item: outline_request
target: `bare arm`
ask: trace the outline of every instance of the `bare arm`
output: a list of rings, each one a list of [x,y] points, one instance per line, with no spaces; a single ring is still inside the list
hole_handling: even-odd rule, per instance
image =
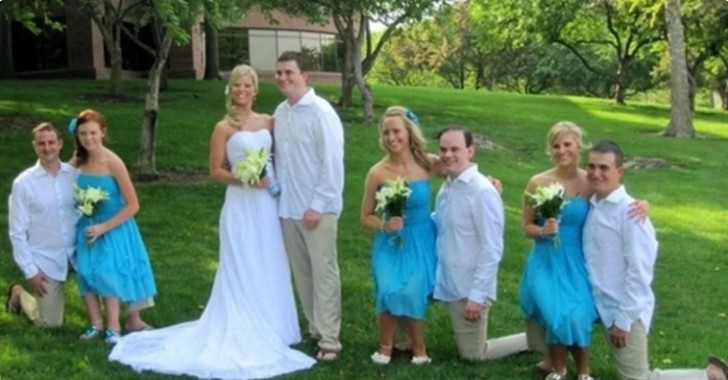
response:
[[[240,182],[236,179],[228,168],[225,161],[226,153],[226,143],[231,134],[231,130],[223,120],[216,125],[210,140],[209,163],[209,175],[212,180],[227,184],[240,184]]]
[[[378,178],[375,167],[373,167],[368,173],[365,181],[365,185],[360,214],[360,222],[363,227],[372,230],[377,230],[381,228],[383,220],[375,214],[376,201],[375,196],[379,183],[381,183]]]

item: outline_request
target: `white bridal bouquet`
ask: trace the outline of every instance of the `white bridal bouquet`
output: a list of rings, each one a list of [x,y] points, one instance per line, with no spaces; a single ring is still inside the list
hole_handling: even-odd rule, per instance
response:
[[[561,183],[555,182],[547,186],[538,186],[533,194],[526,192],[525,194],[527,204],[531,206],[539,217],[543,219],[554,218],[558,219],[563,208],[568,203],[565,199],[565,191],[564,187]],[[554,247],[557,247],[561,244],[557,235],[553,240]]]
[[[97,187],[90,187],[83,189],[74,184],[74,195],[76,203],[76,208],[85,216],[91,219],[93,216],[97,205],[104,201],[109,199],[109,195],[107,191]],[[89,239],[88,242],[89,247],[93,246],[93,241]]]
[[[380,212],[383,214],[382,218],[387,218],[395,216],[402,216],[406,202],[412,192],[408,182],[403,177],[398,177],[391,180],[385,181],[385,183],[375,194],[376,203],[375,212]],[[398,234],[396,237],[396,241],[400,248],[403,243],[403,238]]]
[[[245,184],[252,185],[259,183],[261,179],[265,177],[266,173],[266,166],[270,158],[268,153],[263,147],[258,149],[248,150],[244,150],[244,158],[235,164],[232,169],[234,177]]]

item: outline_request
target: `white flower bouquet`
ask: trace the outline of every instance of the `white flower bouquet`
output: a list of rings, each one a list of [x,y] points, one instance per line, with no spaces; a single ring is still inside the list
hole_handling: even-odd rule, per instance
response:
[[[233,167],[232,170],[234,177],[245,184],[252,185],[258,184],[266,174],[266,167],[270,157],[267,151],[263,148],[248,150],[244,150],[244,158],[236,163]]]
[[[565,191],[564,187],[561,183],[555,182],[547,186],[538,186],[534,193],[525,193],[527,204],[535,211],[537,215],[543,219],[555,218],[558,219],[564,206],[568,203],[565,198]],[[556,248],[560,243],[558,236],[553,239],[553,243]]]
[[[405,206],[408,199],[412,192],[408,182],[403,177],[398,177],[394,179],[386,181],[384,185],[376,192],[375,197],[376,203],[375,212],[381,212],[384,219],[395,216],[403,216]],[[395,238],[397,245],[401,247],[403,243],[403,238],[398,233]]]
[[[76,209],[80,211],[82,215],[87,217],[92,220],[97,205],[104,201],[109,199],[109,195],[107,191],[97,187],[90,187],[83,189],[74,184],[74,195],[76,203]],[[89,247],[93,246],[93,241],[89,239],[88,242]]]

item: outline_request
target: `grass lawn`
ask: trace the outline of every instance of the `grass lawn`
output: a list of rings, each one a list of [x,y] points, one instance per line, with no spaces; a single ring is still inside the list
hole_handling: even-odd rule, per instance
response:
[[[654,285],[658,301],[650,341],[650,360],[653,367],[703,367],[708,352],[728,356],[728,280],[728,212],[726,163],[728,148],[728,114],[699,109],[694,119],[700,138],[689,140],[657,137],[669,120],[667,107],[635,104],[620,107],[609,101],[582,98],[376,86],[377,114],[389,105],[402,104],[416,111],[427,136],[431,138],[439,127],[448,124],[461,124],[486,135],[503,149],[475,153],[481,170],[503,181],[506,212],[506,250],[499,274],[499,299],[490,314],[490,336],[521,332],[523,324],[516,299],[524,261],[531,243],[520,233],[520,202],[523,189],[530,176],[550,166],[544,150],[546,130],[558,120],[572,120],[586,129],[589,142],[610,138],[622,144],[628,157],[664,158],[673,168],[629,171],[624,180],[633,196],[651,201],[650,212],[659,234],[660,250]],[[224,111],[223,82],[171,81],[171,91],[162,94],[157,159],[159,169],[168,175],[162,181],[136,184],[141,204],[137,219],[150,252],[159,291],[156,308],[144,312],[145,320],[156,326],[164,326],[197,318],[207,300],[217,263],[217,219],[222,205],[224,186],[206,180],[209,135]],[[405,356],[396,356],[388,368],[373,367],[368,358],[377,345],[369,262],[371,233],[358,226],[358,211],[367,169],[381,157],[376,127],[359,124],[359,112],[343,111],[346,139],[346,180],[344,210],[340,220],[339,257],[343,286],[342,358],[337,363],[317,365],[314,369],[286,377],[305,379],[395,378],[404,379],[474,378],[487,379],[541,379],[531,368],[538,359],[537,354],[526,354],[487,364],[470,364],[459,361],[446,312],[438,303],[431,306],[427,321],[427,343],[433,363],[425,368],[414,368]],[[143,81],[125,81],[128,98],[121,102],[103,97],[106,82],[84,81],[5,81],[0,83],[0,280],[0,291],[23,278],[13,261],[7,233],[7,199],[12,179],[35,160],[28,131],[39,121],[47,120],[64,129],[70,117],[88,106],[105,113],[109,121],[110,145],[130,165],[136,160],[143,105]],[[138,375],[129,368],[107,362],[108,347],[101,341],[81,342],[77,339],[87,321],[73,278],[67,284],[66,326],[54,332],[33,328],[25,319],[0,312],[0,376],[3,380],[60,379],[157,379],[180,378],[150,374]],[[592,374],[599,379],[617,378],[608,361],[601,332],[594,334]],[[282,98],[273,85],[263,83],[256,109],[269,114]],[[69,158],[73,143],[67,133],[62,157]],[[319,93],[332,97],[338,92],[336,87],[320,87]],[[303,344],[300,349],[313,354],[315,347]]]

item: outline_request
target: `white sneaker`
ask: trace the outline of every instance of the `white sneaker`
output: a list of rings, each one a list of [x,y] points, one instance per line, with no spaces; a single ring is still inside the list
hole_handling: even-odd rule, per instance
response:
[[[413,364],[418,366],[427,364],[431,363],[432,359],[430,357],[426,356],[413,356],[411,362]]]
[[[370,357],[373,363],[379,365],[385,365],[389,364],[391,360],[391,356],[386,355],[382,354],[378,351],[375,351]]]

